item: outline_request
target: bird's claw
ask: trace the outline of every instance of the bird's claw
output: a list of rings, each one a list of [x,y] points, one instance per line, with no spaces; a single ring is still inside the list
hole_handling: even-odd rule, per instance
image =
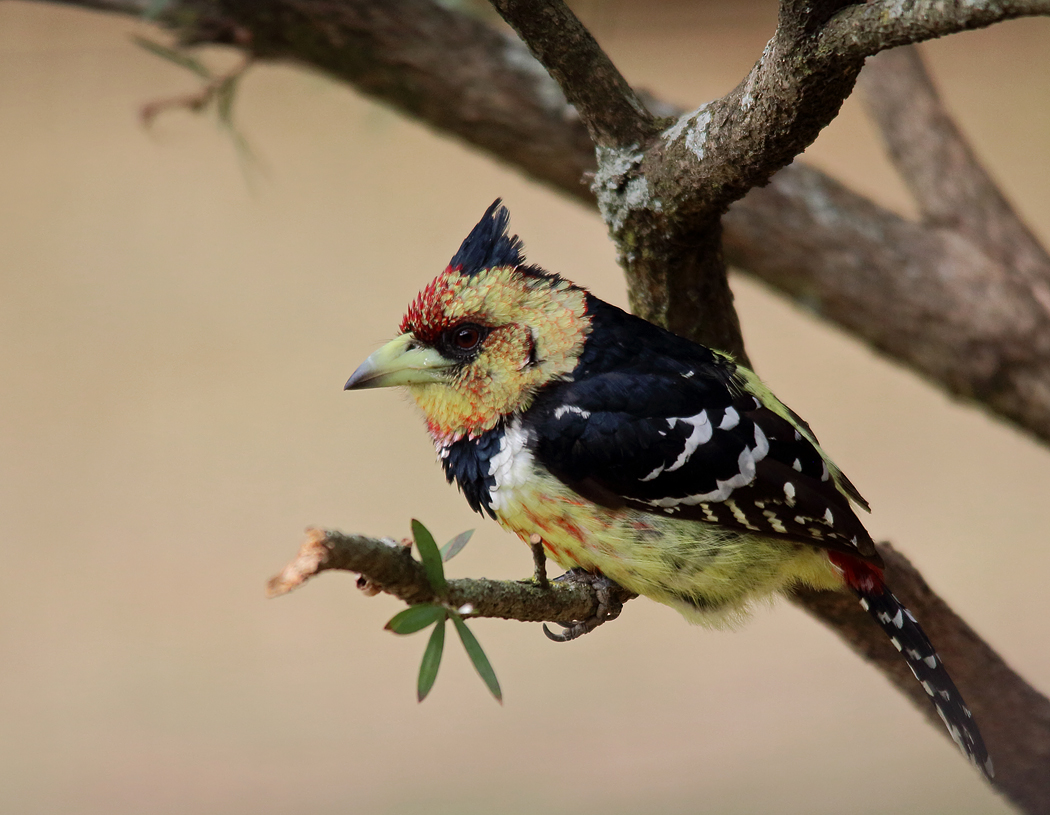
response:
[[[543,630],[548,639],[557,642],[566,642],[574,640],[592,631],[606,622],[616,619],[622,611],[624,602],[637,596],[603,575],[591,573],[577,567],[556,578],[554,582],[569,582],[583,584],[591,587],[595,592],[598,602],[598,606],[593,616],[581,621],[556,622],[564,629],[560,632],[554,632],[544,623]]]

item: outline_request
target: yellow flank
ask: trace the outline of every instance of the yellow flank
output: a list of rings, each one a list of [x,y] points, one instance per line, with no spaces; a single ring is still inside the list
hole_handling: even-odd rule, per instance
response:
[[[631,591],[675,608],[692,622],[720,628],[743,621],[752,602],[768,598],[776,592],[801,584],[820,589],[842,589],[844,580],[822,551],[807,545],[704,523],[630,509],[607,509],[586,501],[556,478],[533,466],[528,478],[503,499],[495,512],[501,525],[527,542],[532,534],[541,534],[549,557],[565,569],[577,566],[600,572]]]
[[[447,382],[410,386],[410,392],[425,414],[432,435],[439,444],[466,434],[474,436],[492,428],[503,416],[528,409],[537,388],[572,372],[589,330],[584,291],[561,279],[525,276],[511,267],[492,269],[470,277],[448,269],[412,304],[403,324],[420,338],[463,322],[474,322],[492,329],[475,360]]]

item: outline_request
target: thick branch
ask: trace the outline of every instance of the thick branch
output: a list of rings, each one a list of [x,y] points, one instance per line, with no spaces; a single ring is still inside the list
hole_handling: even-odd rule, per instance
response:
[[[831,20],[821,36],[823,48],[836,51],[845,57],[870,56],[888,49],[921,42],[959,32],[987,27],[999,22],[1026,16],[1050,15],[1050,0],[913,0],[905,4],[895,0],[879,0],[853,5]]]
[[[763,279],[803,303],[815,313],[846,328],[894,359],[902,360],[954,394],[973,399],[1045,438],[1050,440],[1050,318],[1025,281],[985,255],[977,246],[952,231],[917,225],[871,203],[818,172],[794,166],[779,173],[775,184],[749,194],[746,206],[732,208],[726,217],[726,255],[746,268],[761,268]]]

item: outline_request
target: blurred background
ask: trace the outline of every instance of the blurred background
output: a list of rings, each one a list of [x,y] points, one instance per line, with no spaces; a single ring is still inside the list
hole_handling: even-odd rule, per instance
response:
[[[313,72],[289,66],[256,65],[243,81],[234,116],[256,159],[246,160],[213,117],[171,111],[145,130],[137,118],[142,104],[197,89],[194,76],[131,43],[129,34],[164,35],[130,19],[10,1],[0,5],[0,693],[0,812],[7,813],[577,813],[1007,813],[947,740],[829,632],[786,602],[758,609],[749,625],[733,634],[692,628],[670,610],[640,599],[617,622],[570,646],[547,642],[538,626],[481,620],[473,625],[504,686],[505,705],[496,705],[452,640],[431,698],[415,703],[415,676],[425,637],[397,638],[381,629],[400,604],[359,594],[349,574],[327,574],[285,598],[265,600],[263,585],[294,553],[308,524],[400,538],[417,516],[442,540],[476,525],[476,537],[448,569],[453,576],[524,577],[532,570],[528,550],[471,511],[444,479],[416,411],[395,391],[344,393],[341,385],[362,359],[394,333],[405,305],[445,264],[488,203],[502,195],[532,260],[625,305],[624,284],[599,216]],[[869,529],[907,553],[937,590],[1033,684],[1050,691],[1050,549],[1047,545],[1048,450],[968,406],[960,405],[739,274],[733,286],[750,352],[762,376],[805,418],[874,507]],[[1044,242],[1050,236],[1050,20],[1024,20],[926,45],[932,71],[978,151]],[[578,7],[630,82],[691,107],[731,90],[758,56],[775,25],[775,2],[644,4],[613,0]],[[904,214],[914,211],[856,98],[804,158]],[[215,69],[236,64],[236,54],[209,49],[202,58]]]

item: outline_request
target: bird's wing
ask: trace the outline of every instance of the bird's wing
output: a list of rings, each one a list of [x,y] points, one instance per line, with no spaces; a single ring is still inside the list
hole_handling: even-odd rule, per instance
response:
[[[636,369],[595,374],[558,385],[541,394],[525,416],[533,433],[536,459],[583,496],[609,507],[622,506],[783,537],[877,561],[873,542],[850,506],[850,497],[866,507],[855,489],[826,457],[806,425],[764,389],[757,394],[741,377],[692,371],[640,372]]]

